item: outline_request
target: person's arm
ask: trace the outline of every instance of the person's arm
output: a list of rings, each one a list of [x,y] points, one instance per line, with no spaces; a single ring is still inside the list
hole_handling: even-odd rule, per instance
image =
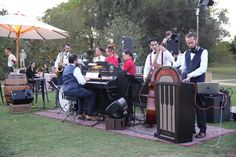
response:
[[[117,59],[114,55],[114,59],[113,63],[117,68],[119,66],[118,57]]]
[[[97,61],[96,57],[93,57],[93,62],[97,62]]]
[[[77,67],[74,69],[74,73],[73,74],[76,78],[79,84],[84,85],[86,82],[86,80],[84,76],[83,76],[79,67]]]
[[[182,69],[183,62],[184,56],[184,54],[178,54],[177,58],[178,59],[174,62],[173,67],[177,68]]]
[[[143,78],[144,81],[146,81],[148,77],[149,72],[151,68],[150,65],[150,55],[152,54],[149,54],[146,59],[144,67]]]
[[[169,62],[173,65],[175,62],[174,58],[171,53],[171,52],[167,50],[163,52],[166,54],[168,62]]]
[[[102,59],[100,60],[104,62],[106,58],[102,55],[100,59]]]
[[[182,73],[186,72],[186,65],[185,56],[187,55],[185,55],[187,51],[185,51],[183,55],[182,62],[182,66],[181,64],[182,69]]]
[[[204,49],[201,55],[201,58],[200,67],[195,70],[187,75],[187,77],[191,77],[190,78],[199,76],[203,74],[204,73],[206,73],[208,65],[208,51],[205,49]]]

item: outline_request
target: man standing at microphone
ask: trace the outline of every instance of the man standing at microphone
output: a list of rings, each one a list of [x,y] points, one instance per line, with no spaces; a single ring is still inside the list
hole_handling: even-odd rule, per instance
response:
[[[183,82],[191,82],[195,83],[200,82],[204,82],[205,80],[205,74],[207,70],[208,62],[208,51],[202,47],[198,46],[198,43],[197,34],[193,32],[189,32],[185,37],[186,43],[189,48],[190,49],[186,51],[184,55],[182,69],[182,74]],[[198,134],[194,137],[197,138],[202,138],[206,136],[206,111],[199,108],[199,107],[203,107],[202,106],[199,95],[197,95],[196,100],[196,105],[197,125],[200,130]],[[195,126],[193,126],[193,134],[197,133],[195,132]]]

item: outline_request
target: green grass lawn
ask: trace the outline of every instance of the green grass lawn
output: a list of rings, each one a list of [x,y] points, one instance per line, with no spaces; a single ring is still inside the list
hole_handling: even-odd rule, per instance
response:
[[[231,156],[236,153],[235,146],[236,148],[236,134],[229,135],[222,137],[219,145],[215,146],[217,139],[212,140],[203,144],[188,148],[187,148],[173,144],[169,144],[130,137],[109,132],[102,131],[97,129],[78,125],[74,126],[70,123],[67,122],[63,123],[60,121],[41,117],[31,114],[33,113],[19,114],[13,114],[9,112],[8,106],[0,105],[0,157],[14,156],[15,157],[30,157],[35,156],[39,157],[43,156],[54,157],[78,157],[76,156],[85,157],[96,157],[100,156],[105,157],[138,157],[149,156],[154,157],[158,156],[171,157],[196,157]],[[223,127],[227,128],[236,129],[236,122],[234,121],[223,123]],[[50,103],[46,106],[52,108],[54,105],[54,94],[50,92]],[[37,107],[36,103],[34,107]],[[37,109],[33,110],[37,112]],[[219,125],[218,123],[213,125]]]
[[[7,105],[0,105],[0,157],[79,157],[154,157],[216,157],[232,157],[236,156],[236,134],[227,135],[222,137],[218,145],[215,145],[219,139],[214,139],[199,145],[192,147],[184,147],[173,144],[169,144],[126,136],[79,125],[73,126],[73,124],[67,122],[63,123],[57,120],[45,118],[37,116],[32,113],[18,114],[11,114]],[[232,74],[236,74],[235,69],[225,70],[225,68],[211,68],[214,74],[222,74],[219,76],[224,76],[233,80]],[[53,108],[55,105],[55,93],[49,93],[50,102],[45,104],[47,108]],[[222,123],[222,127],[236,130],[236,121],[231,121]],[[33,112],[37,111],[38,109],[42,107],[42,102],[40,95],[38,103],[40,105],[34,104]],[[233,104],[236,105],[236,87],[229,87],[233,89],[234,93],[231,99]],[[220,124],[207,124],[210,125],[219,126]],[[226,85],[225,88],[229,88]]]
[[[230,79],[236,79],[236,70],[235,66],[231,66],[233,67],[212,67],[207,69],[212,72],[213,76],[214,81],[215,80]]]

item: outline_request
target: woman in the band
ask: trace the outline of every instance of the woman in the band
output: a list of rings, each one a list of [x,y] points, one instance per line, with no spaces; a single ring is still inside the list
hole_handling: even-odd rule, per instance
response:
[[[132,50],[126,49],[125,51],[124,49],[123,56],[124,63],[122,67],[122,70],[126,70],[127,72],[127,74],[135,76],[136,74],[136,65],[133,60],[133,55],[131,51]]]
[[[108,64],[112,64],[117,67],[119,64],[118,60],[115,55],[114,48],[114,47],[109,45],[106,49],[105,52],[106,50],[106,62],[107,60]]]
[[[104,49],[100,47],[96,47],[95,54],[96,55],[93,59],[93,62],[100,62],[98,61],[104,62],[106,58],[103,56]]]

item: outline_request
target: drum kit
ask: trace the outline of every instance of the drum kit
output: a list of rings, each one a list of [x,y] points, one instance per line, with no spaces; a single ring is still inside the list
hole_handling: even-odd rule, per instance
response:
[[[71,104],[69,100],[65,99],[63,88],[63,87],[64,86],[60,87],[59,92],[59,105],[62,110],[66,112],[70,111],[70,108]]]
[[[61,111],[68,112],[70,111],[71,102],[65,98],[64,92],[63,90],[63,86],[58,85],[58,79],[55,77],[53,77],[50,82],[49,80],[48,82],[52,87],[53,88],[55,89],[58,95],[57,97],[59,104],[60,109],[61,107]]]

